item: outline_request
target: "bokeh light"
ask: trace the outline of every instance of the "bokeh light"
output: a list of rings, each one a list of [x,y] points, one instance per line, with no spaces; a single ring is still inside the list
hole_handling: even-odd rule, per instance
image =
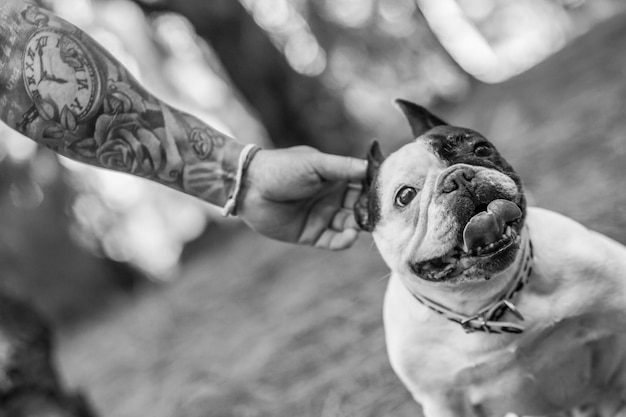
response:
[[[353,0],[241,0],[254,19],[269,35],[294,70],[311,77],[319,77],[345,104],[349,112],[375,136],[398,135],[397,113],[390,104],[395,97],[412,98],[426,105],[437,100],[461,100],[472,85],[469,76],[485,82],[500,82],[533,66],[560,48],[570,39],[616,11],[619,3],[612,1],[546,0]],[[228,134],[267,144],[267,134],[245,107],[220,67],[219,60],[197,35],[188,20],[171,13],[160,13],[148,22],[138,6],[127,0],[50,0],[56,12],[88,32],[109,50],[152,92],[165,101],[193,114]],[[218,221],[214,209],[193,199],[128,176],[94,169],[63,159],[63,165],[76,175],[79,192],[74,209],[77,225],[73,233],[78,241],[115,259],[133,262],[157,277],[171,277],[184,244],[202,231],[207,222]],[[27,161],[35,156],[36,145],[2,127],[0,132],[4,138],[2,152],[17,161]],[[31,186],[14,185],[10,194],[16,204],[38,204],[43,197]],[[37,182],[45,181],[42,167]]]
[[[284,52],[288,62],[295,71],[308,76],[318,76],[326,70],[327,60],[325,52],[318,42],[307,22],[293,4],[285,0],[241,0],[259,25],[266,30],[277,47]]]

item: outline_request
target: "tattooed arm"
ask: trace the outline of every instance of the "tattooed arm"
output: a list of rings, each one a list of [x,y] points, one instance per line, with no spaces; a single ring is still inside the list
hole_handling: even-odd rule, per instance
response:
[[[146,91],[115,58],[79,29],[49,12],[22,0],[2,0],[0,7],[0,119],[12,128],[54,151],[81,162],[131,174],[158,182],[222,207],[232,191],[242,145],[200,121],[165,104]],[[365,173],[363,161],[323,154],[311,149],[293,149],[259,152],[251,162],[241,198],[240,217],[257,232],[282,240],[334,248],[348,247],[356,237],[351,204],[353,196],[348,196],[348,209],[342,209],[348,180],[359,180]]]
[[[241,145],[193,117],[167,106],[144,90],[122,65],[88,36],[70,24],[40,8],[23,2],[11,0],[0,7],[0,118],[12,128],[54,151],[81,162],[132,174],[159,182],[217,205],[223,205],[232,187]]]

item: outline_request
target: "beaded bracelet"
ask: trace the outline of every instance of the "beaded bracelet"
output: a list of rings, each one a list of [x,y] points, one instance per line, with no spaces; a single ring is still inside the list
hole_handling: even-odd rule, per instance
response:
[[[244,147],[239,156],[237,173],[236,174],[236,182],[232,193],[226,202],[221,212],[222,216],[227,217],[232,215],[236,215],[237,205],[237,200],[241,191],[243,182],[243,178],[247,169],[256,153],[262,149],[254,144],[249,144]]]

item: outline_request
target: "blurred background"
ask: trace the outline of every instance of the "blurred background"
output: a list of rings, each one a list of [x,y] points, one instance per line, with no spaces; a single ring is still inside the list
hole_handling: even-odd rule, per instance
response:
[[[408,128],[391,100],[401,97],[423,104],[454,124],[475,128],[492,140],[520,173],[534,203],[566,214],[593,228],[626,243],[626,139],[626,55],[626,3],[616,0],[45,0],[45,5],[104,44],[152,93],[246,143],[280,147],[307,144],[327,152],[360,156],[375,137],[389,153],[410,139]],[[0,125],[0,290],[27,300],[54,324],[60,349],[59,368],[68,385],[82,388],[100,416],[209,416],[413,416],[420,412],[391,371],[385,356],[380,314],[387,270],[365,234],[355,248],[338,254],[279,244],[252,234],[234,221],[221,219],[216,208],[147,181],[93,168],[63,159]]]

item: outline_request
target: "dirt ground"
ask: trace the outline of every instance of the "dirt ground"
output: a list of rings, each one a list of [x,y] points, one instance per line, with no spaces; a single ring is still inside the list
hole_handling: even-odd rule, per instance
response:
[[[364,235],[353,249],[339,254],[289,246],[271,241],[245,230],[238,231],[188,263],[177,282],[112,311],[108,317],[63,340],[60,350],[62,371],[71,385],[85,388],[100,414],[107,417],[139,415],[193,417],[210,416],[416,416],[419,410],[391,370],[386,359],[380,313],[387,271],[369,237]]]
[[[354,249],[337,254],[279,244],[242,229],[235,231],[212,231],[213,245],[187,262],[177,282],[121,305],[83,331],[61,338],[60,367],[70,385],[84,387],[102,416],[113,417],[148,415],[156,417],[259,416],[416,417],[421,413],[392,372],[385,356],[381,311],[387,271],[369,237],[364,235]],[[625,78],[626,17],[620,16],[582,38],[540,66],[502,85],[480,87],[466,103],[444,114],[450,121],[475,128],[487,135],[518,170],[525,182],[533,203],[568,215],[593,228],[626,243],[626,89]],[[388,151],[397,147],[397,143],[382,143]]]

